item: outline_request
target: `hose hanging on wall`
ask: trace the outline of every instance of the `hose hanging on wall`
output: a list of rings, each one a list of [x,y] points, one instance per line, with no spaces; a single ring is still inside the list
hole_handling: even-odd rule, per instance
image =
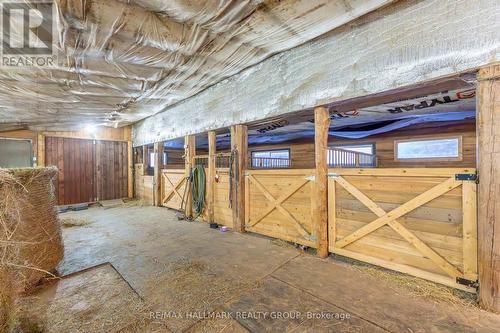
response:
[[[206,176],[204,168],[202,165],[196,165],[192,171],[191,180],[191,188],[192,202],[193,212],[197,215],[192,219],[194,220],[201,215],[204,209],[205,205],[206,180]]]

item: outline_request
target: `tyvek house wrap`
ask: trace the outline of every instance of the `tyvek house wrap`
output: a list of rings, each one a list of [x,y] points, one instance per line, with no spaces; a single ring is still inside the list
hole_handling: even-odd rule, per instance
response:
[[[52,66],[0,67],[0,124],[16,124],[34,129],[69,129],[89,123],[122,126],[154,114],[201,91],[206,88],[263,60],[271,55],[294,47],[393,1],[389,0],[284,0],[213,0],[207,1],[173,0],[169,1],[123,0],[54,0],[54,19],[57,24],[54,39],[58,52],[57,62]]]
[[[410,85],[463,71],[475,69],[480,66],[500,60],[500,3],[494,0],[454,1],[423,0],[419,1],[400,1],[357,20],[320,38],[273,57],[211,87],[191,98],[140,122],[133,127],[133,146],[180,137],[184,135],[200,133],[210,130],[284,114],[336,101],[380,92]],[[373,112],[371,120],[376,121],[378,116]]]

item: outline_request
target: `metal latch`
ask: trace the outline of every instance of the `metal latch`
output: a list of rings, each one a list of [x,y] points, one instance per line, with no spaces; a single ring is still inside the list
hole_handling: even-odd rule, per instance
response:
[[[460,181],[478,181],[478,177],[477,174],[456,174],[455,176],[455,180]]]
[[[459,277],[457,277],[456,280],[457,283],[463,285],[474,288],[478,288],[479,286],[478,280],[474,281]]]

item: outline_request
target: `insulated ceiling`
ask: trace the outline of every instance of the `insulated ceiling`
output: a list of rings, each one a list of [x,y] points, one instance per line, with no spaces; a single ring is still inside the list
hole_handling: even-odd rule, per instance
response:
[[[54,0],[57,26],[56,42],[58,53],[57,63],[53,66],[0,67],[0,129],[23,127],[34,129],[65,129],[76,128],[86,123],[120,126],[130,124],[157,113],[178,102],[186,99],[214,84],[262,61],[272,55],[295,47],[393,1],[387,0],[143,0]]]

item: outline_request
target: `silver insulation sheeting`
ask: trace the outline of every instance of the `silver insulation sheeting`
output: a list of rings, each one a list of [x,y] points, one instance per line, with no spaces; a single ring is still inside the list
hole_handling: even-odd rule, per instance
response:
[[[216,83],[262,61],[270,56],[301,44],[394,1],[390,0],[184,0],[54,0],[54,20],[57,24],[55,42],[58,52],[57,62],[53,66],[33,67],[0,66],[0,125],[16,124],[34,129],[67,129],[87,123],[121,126],[140,120],[194,95]]]
[[[219,83],[190,98],[136,124],[133,128],[133,142],[134,146],[170,139],[283,114],[337,101],[394,89],[469,70],[500,60],[500,4],[497,0],[453,1],[431,0],[401,1],[377,11],[332,32],[321,38],[277,55]]]

